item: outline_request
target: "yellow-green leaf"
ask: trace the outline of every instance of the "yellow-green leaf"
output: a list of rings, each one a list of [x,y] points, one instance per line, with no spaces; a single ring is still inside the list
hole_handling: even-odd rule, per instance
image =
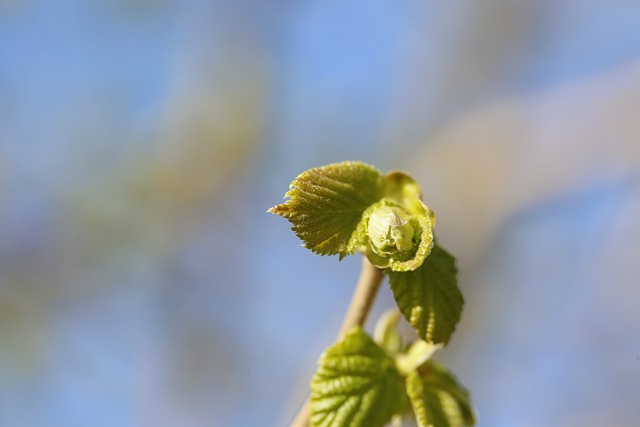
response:
[[[394,415],[403,412],[407,400],[403,379],[398,372],[393,359],[360,328],[356,327],[323,353],[318,363],[318,368],[311,382],[311,427],[383,427]]]
[[[457,285],[457,271],[454,257],[437,245],[435,245],[420,267],[413,271],[401,272],[389,272],[389,282],[400,311],[413,327],[421,338],[432,344],[447,343],[460,319],[464,301],[463,297]]]
[[[341,258],[352,253],[359,248],[361,240],[366,237],[356,232],[366,209],[382,199],[384,186],[381,172],[366,163],[347,161],[314,168],[300,174],[290,185],[290,189],[285,195],[288,200],[268,210],[287,219],[293,224],[292,229],[308,248],[321,255],[332,255],[339,254]]]
[[[410,373],[406,379],[406,387],[419,427],[457,427],[474,426],[475,418],[470,402],[468,391],[460,385],[454,376],[444,367],[430,360],[417,370]]]

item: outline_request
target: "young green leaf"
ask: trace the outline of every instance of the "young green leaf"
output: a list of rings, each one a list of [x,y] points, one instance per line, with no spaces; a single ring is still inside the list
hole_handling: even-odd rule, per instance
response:
[[[290,199],[268,210],[287,219],[293,224],[292,229],[308,248],[321,255],[332,255],[339,254],[341,258],[352,253],[359,248],[360,242],[367,238],[356,231],[366,209],[382,199],[384,186],[381,172],[371,166],[361,162],[342,162],[311,169],[299,175],[290,185],[290,190],[284,195]]]
[[[360,248],[368,258],[370,262],[380,268],[389,268],[393,271],[401,272],[414,270],[421,266],[433,247],[433,235],[431,218],[425,214],[411,214],[387,198],[369,208],[363,216],[363,223],[359,226],[359,230],[366,224],[365,236],[368,236],[367,243]]]
[[[394,252],[410,250],[413,245],[414,229],[411,223],[411,218],[410,214],[400,207],[382,206],[374,211],[369,219],[367,229],[371,243],[372,250],[377,254],[381,256],[387,256]]]
[[[386,311],[378,320],[375,325],[373,338],[376,343],[386,350],[388,354],[393,355],[397,354],[403,348],[402,337],[397,329],[401,314],[398,310],[394,308]]]
[[[364,245],[361,249],[372,263],[380,268],[389,268],[393,271],[399,272],[412,271],[420,267],[430,252],[433,246],[433,227],[435,223],[435,214],[420,200],[420,188],[413,178],[404,173],[396,171],[385,174],[383,178],[384,190],[384,199],[378,203],[373,211],[368,211],[368,216],[363,221],[367,222],[368,245]]]
[[[464,300],[457,284],[455,260],[451,255],[436,244],[430,254],[419,268],[413,271],[403,272],[389,272],[389,282],[396,301],[400,310],[422,339],[432,344],[442,343],[447,344],[461,316]]]
[[[406,375],[429,360],[433,354],[443,346],[442,344],[430,344],[423,340],[419,339],[412,343],[405,353],[400,353],[396,354],[396,366],[401,375]]]
[[[323,353],[319,361],[317,370],[311,382],[311,427],[381,427],[388,423],[394,415],[402,412],[406,405],[406,397],[403,380],[395,367],[394,360],[360,328],[356,327]]]
[[[400,171],[393,171],[384,175],[384,193],[386,198],[400,204],[409,212],[413,214],[426,214],[431,217],[432,222],[436,223],[432,211],[421,202],[421,192],[420,187],[416,181],[410,176]]]
[[[452,374],[444,367],[434,362],[429,361],[420,368],[410,373],[406,379],[406,387],[419,427],[457,427],[472,426],[476,423],[467,390],[461,386]]]

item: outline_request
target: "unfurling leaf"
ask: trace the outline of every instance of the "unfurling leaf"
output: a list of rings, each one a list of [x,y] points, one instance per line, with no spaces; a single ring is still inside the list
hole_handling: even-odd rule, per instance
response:
[[[422,365],[438,350],[444,346],[441,344],[430,344],[423,340],[418,339],[409,347],[405,353],[398,353],[396,356],[396,366],[401,374],[405,375]]]
[[[419,185],[411,176],[399,171],[393,171],[384,175],[384,192],[386,198],[404,207],[409,213],[421,215],[426,214],[431,218],[431,222],[435,225],[435,218],[432,211],[421,201],[421,191]]]
[[[424,262],[418,269],[401,273],[389,272],[389,282],[400,311],[413,327],[421,338],[432,344],[447,343],[460,319],[464,301],[461,293],[457,285],[457,271],[454,257],[436,244]]]
[[[444,367],[430,360],[417,370],[410,373],[406,379],[406,387],[419,427],[457,427],[474,426],[475,418],[470,402],[469,395],[466,389],[461,386],[453,375]]]
[[[292,230],[304,243],[306,247],[319,254],[326,255],[339,254],[341,258],[354,252],[367,237],[357,232],[365,210],[382,199],[384,186],[382,174],[376,168],[361,162],[342,162],[311,169],[299,175],[290,185],[290,190],[286,193],[287,201],[270,209],[269,212],[285,217],[293,224]]]
[[[311,382],[311,427],[382,427],[396,414],[401,413],[406,405],[406,397],[404,381],[395,367],[394,360],[360,328],[356,327],[323,353],[318,363],[318,368]]]
[[[367,256],[369,261],[380,268],[390,268],[391,271],[402,272],[415,270],[421,266],[433,247],[433,226],[435,222],[435,217],[433,213],[420,199],[420,189],[417,183],[408,175],[398,171],[389,173],[384,176],[384,198],[364,220],[367,224],[368,245],[363,247],[363,251]]]
[[[373,251],[380,256],[387,256],[393,252],[411,250],[413,243],[414,229],[410,222],[411,216],[400,207],[383,206],[374,211],[369,219],[367,229],[372,246]]]
[[[383,348],[388,354],[393,355],[399,353],[403,347],[402,338],[397,329],[398,324],[402,314],[397,309],[390,309],[385,312],[378,320],[376,323],[373,336],[375,342]]]
[[[308,249],[322,255],[339,255],[340,259],[360,249],[378,268],[389,268],[393,271],[411,271],[417,269],[429,254],[433,245],[433,227],[435,220],[433,213],[420,199],[420,188],[413,178],[401,172],[392,172],[383,176],[376,168],[361,162],[341,162],[311,169],[299,175],[290,185],[290,189],[285,195],[289,200],[270,209],[269,212],[285,217],[293,224],[292,229]]]
[[[310,414],[310,427],[382,427],[391,422],[398,427],[412,407],[419,427],[467,427],[476,423],[467,392],[449,371],[431,360],[433,353],[448,343],[460,319],[464,301],[457,284],[457,271],[454,258],[434,242],[435,214],[422,202],[420,185],[406,173],[395,171],[384,175],[374,167],[361,162],[341,162],[311,169],[297,176],[285,196],[286,200],[267,211],[288,219],[295,233],[312,252],[323,255],[339,255],[340,259],[358,250],[364,254],[373,265],[389,275],[389,282],[400,312],[387,313],[376,325],[374,340],[357,326],[322,354],[311,383]],[[422,339],[406,346],[396,328],[401,312]]]

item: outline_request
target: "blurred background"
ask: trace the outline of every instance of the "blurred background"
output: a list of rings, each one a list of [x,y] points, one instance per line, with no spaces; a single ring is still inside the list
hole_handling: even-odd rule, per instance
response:
[[[292,178],[311,167],[344,160],[364,160],[383,169],[407,169],[423,184],[426,202],[437,212],[440,243],[458,256],[461,287],[468,303],[451,345],[438,355],[471,391],[481,426],[637,426],[640,397],[640,262],[640,2],[629,0],[346,1],[0,0],[0,427],[120,427],[285,426],[304,399],[318,354],[333,341],[359,272],[360,259],[317,257],[302,248],[286,222],[264,211],[281,200]],[[372,318],[393,304],[388,287],[382,287]]]

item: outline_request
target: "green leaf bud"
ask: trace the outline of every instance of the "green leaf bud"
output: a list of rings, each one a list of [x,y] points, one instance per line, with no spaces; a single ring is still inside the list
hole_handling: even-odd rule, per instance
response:
[[[374,211],[369,219],[367,230],[373,251],[380,256],[388,255],[398,251],[409,251],[413,246],[414,229],[410,222],[411,216],[400,207],[382,206]]]

